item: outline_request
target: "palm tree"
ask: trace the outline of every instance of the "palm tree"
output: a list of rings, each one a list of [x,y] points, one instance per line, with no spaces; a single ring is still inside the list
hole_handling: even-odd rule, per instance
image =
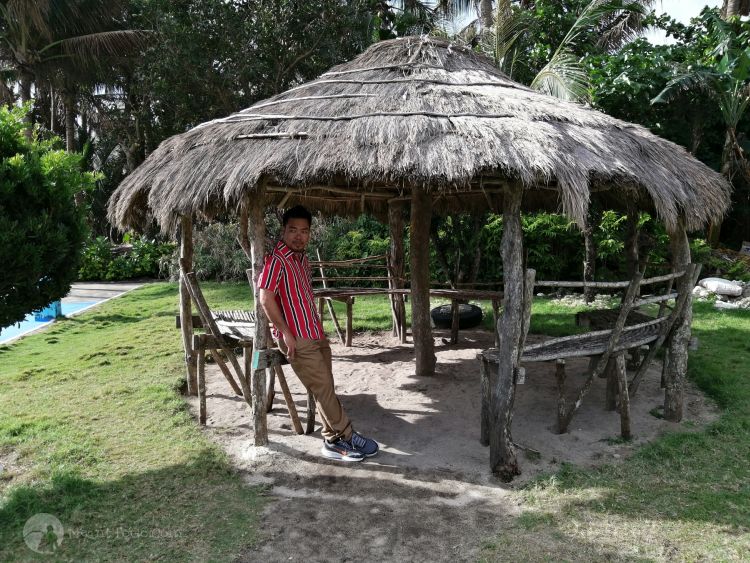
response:
[[[45,82],[60,90],[65,109],[66,149],[75,150],[75,115],[79,85],[95,83],[100,80],[107,65],[135,52],[145,41],[146,35],[143,31],[122,29],[121,25],[127,4],[126,0],[0,0],[0,59],[16,73],[22,102],[31,101],[33,84]]]

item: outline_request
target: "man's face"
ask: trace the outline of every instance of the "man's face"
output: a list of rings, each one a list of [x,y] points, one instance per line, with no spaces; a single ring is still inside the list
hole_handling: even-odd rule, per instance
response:
[[[290,218],[287,223],[282,232],[282,239],[285,244],[295,252],[304,252],[310,240],[310,224],[306,219],[300,218]]]

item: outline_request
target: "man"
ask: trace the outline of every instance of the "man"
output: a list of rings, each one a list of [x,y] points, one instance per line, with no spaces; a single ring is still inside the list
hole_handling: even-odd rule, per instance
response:
[[[302,383],[314,395],[323,426],[322,433],[324,440],[321,452],[325,457],[345,461],[359,461],[378,453],[379,446],[375,441],[353,431],[351,423],[335,393],[332,369],[331,350],[315,305],[311,281],[311,270],[305,251],[310,239],[311,213],[303,206],[295,206],[285,212],[282,219],[282,232],[281,239],[266,260],[258,281],[260,292],[260,303],[273,326],[273,336],[278,342],[280,348],[287,356],[293,369]]]

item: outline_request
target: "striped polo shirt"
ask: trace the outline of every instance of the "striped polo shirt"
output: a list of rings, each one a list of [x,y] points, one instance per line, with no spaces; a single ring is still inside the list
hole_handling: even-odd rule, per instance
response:
[[[285,321],[296,338],[317,340],[325,337],[320,318],[315,306],[312,285],[312,277],[309,261],[305,253],[296,253],[282,241],[279,241],[270,255],[266,257],[263,269],[258,280],[258,287],[274,292]],[[273,337],[279,339],[281,334],[276,327],[272,327]]]

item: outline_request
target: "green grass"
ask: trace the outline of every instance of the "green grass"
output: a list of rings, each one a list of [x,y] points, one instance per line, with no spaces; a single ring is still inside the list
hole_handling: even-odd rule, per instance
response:
[[[750,358],[750,311],[715,311],[710,304],[695,303],[694,333],[700,340],[700,350],[691,353],[688,376],[722,407],[721,418],[704,430],[677,431],[641,448],[626,462],[588,470],[565,465],[557,474],[540,479],[521,491],[524,510],[511,526],[502,529],[483,551],[484,560],[507,560],[509,552],[515,553],[515,560],[599,560],[691,561],[702,560],[741,561],[750,559],[750,378],[747,371]]]
[[[136,560],[154,558],[169,560],[228,560],[254,543],[264,491],[244,485],[219,448],[208,441],[188,414],[178,390],[183,374],[179,333],[174,328],[177,289],[172,284],[154,284],[0,350],[0,460],[7,468],[0,475],[0,560],[35,559],[20,539],[24,521],[42,511],[59,517],[67,531],[58,560]],[[645,561],[750,560],[750,378],[746,367],[750,358],[750,312],[716,311],[708,304],[695,304],[694,334],[700,338],[700,350],[691,353],[689,376],[723,409],[720,419],[704,430],[686,427],[645,446],[621,463],[586,470],[564,464],[557,474],[541,478],[511,495],[511,502],[520,503],[521,513],[483,542],[481,558],[488,561],[633,560]],[[575,332],[572,309],[541,298],[534,303],[531,331],[558,336]],[[390,308],[383,297],[359,297],[355,303],[354,330],[384,330],[390,327]],[[246,284],[203,284],[207,299],[213,308],[247,308],[252,304]],[[487,314],[486,326],[491,326],[489,303],[480,303]],[[345,317],[343,305],[336,304],[342,322]]]
[[[254,543],[259,515],[263,505],[262,490],[245,486],[220,449],[208,441],[191,418],[177,389],[183,377],[181,343],[174,322],[177,292],[174,284],[153,284],[71,319],[56,322],[50,329],[0,349],[0,460],[6,466],[0,476],[0,561],[33,559],[36,555],[23,544],[22,527],[29,517],[42,512],[58,517],[66,531],[58,560],[141,560],[155,558],[166,560],[226,560]],[[207,299],[231,308],[247,302],[247,286],[206,284]]]

